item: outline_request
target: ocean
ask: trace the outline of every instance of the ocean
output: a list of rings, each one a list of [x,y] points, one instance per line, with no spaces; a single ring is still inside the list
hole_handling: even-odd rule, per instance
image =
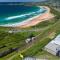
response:
[[[27,19],[31,18],[40,14],[44,13],[44,12],[47,10],[41,7],[35,6],[31,6],[17,5],[0,5],[0,25],[11,24],[12,24],[24,21]]]
[[[41,2],[46,1],[48,0],[0,0],[0,2]]]

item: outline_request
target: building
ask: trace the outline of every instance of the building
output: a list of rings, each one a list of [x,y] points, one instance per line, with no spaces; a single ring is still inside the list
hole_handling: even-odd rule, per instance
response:
[[[58,8],[60,8],[60,0],[48,0],[48,2],[50,5],[51,6]]]
[[[31,37],[33,38],[28,38],[24,41],[27,43],[29,43],[33,41],[34,39],[35,41],[35,37]]]
[[[57,37],[45,46],[44,50],[45,50],[54,55],[59,56],[60,56],[60,35],[57,36]]]
[[[36,58],[31,57],[28,57],[24,58],[24,60],[36,60]]]
[[[32,33],[25,41],[27,43],[29,43],[33,41],[34,39],[35,41],[35,37]]]
[[[42,59],[31,57],[26,57],[22,60],[48,60],[46,59]]]

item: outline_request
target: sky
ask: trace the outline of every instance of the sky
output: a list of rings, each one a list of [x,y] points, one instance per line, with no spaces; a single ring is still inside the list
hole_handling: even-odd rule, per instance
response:
[[[0,0],[0,2],[38,2],[43,1],[45,0]]]

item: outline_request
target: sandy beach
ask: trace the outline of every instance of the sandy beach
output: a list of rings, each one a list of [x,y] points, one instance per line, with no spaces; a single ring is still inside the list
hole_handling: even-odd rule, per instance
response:
[[[47,10],[46,11],[46,12],[43,13],[33,17],[21,22],[11,24],[1,25],[0,26],[9,27],[15,27],[24,28],[28,27],[33,26],[43,21],[49,20],[55,16],[50,12],[50,8],[46,6],[39,6],[37,7],[41,7]],[[15,17],[14,16],[14,18],[15,18]]]
[[[17,27],[25,28],[31,26],[33,26],[43,21],[48,20],[49,20],[54,17],[54,15],[50,13],[50,8],[46,6],[41,6],[43,7],[48,10],[46,11],[48,12],[41,14],[43,15],[40,15],[33,19],[29,21],[28,21],[25,23]]]

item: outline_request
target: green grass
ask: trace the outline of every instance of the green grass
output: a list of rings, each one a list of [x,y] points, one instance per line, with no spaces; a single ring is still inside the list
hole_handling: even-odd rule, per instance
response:
[[[42,33],[38,38],[37,40],[39,41],[37,42],[36,43],[31,46],[33,47],[31,47],[25,51],[21,53],[26,57],[27,56],[35,56],[38,52],[42,52],[42,48],[50,41],[53,39],[48,38],[50,33],[55,32],[57,34],[55,36],[59,34],[60,32],[60,20],[54,24],[49,28]],[[17,56],[16,59],[18,57],[19,58],[21,57]],[[13,60],[16,58],[14,56],[14,59]],[[59,32],[59,33],[58,34],[58,32]],[[54,55],[54,57],[55,57],[55,56]]]
[[[60,60],[60,57],[55,56],[45,51],[41,51],[43,52],[39,52],[34,56],[38,58],[40,57],[42,59],[54,60]]]
[[[21,50],[22,46],[26,45],[25,44],[25,41],[31,34],[31,32],[26,32],[28,31],[24,32],[12,33],[11,34],[7,32],[6,33],[3,29],[3,31],[0,31],[0,46],[1,46],[5,45],[6,47],[0,49],[0,53],[1,52],[5,51],[11,48],[14,48],[19,47]],[[39,34],[39,32],[32,32],[33,35],[35,36]],[[14,52],[10,54],[9,53],[7,57],[11,56],[16,53],[14,53]],[[3,57],[2,59],[4,59]],[[2,28],[1,27],[1,29],[2,29]],[[7,30],[7,29],[6,28],[6,30]],[[6,58],[6,57],[5,56],[5,58]]]
[[[36,30],[37,28],[40,29],[45,28],[46,29],[34,32],[27,32],[29,31],[24,32],[12,33],[11,34],[5,31],[7,31],[17,29],[19,30],[18,28],[8,28],[0,27],[0,46],[4,45],[8,46],[7,47],[0,49],[0,53],[2,51],[4,51],[10,48],[19,47],[21,50],[22,46],[23,46],[27,45],[25,43],[25,39],[28,38],[31,33],[35,35],[35,36],[39,34],[40,34],[38,38],[37,37],[37,42],[31,45],[33,46],[29,48],[27,46],[28,50],[27,48],[24,52],[21,53],[25,56],[38,56],[39,52],[44,52],[43,51],[42,48],[50,41],[52,40],[49,38],[49,34],[54,32],[57,34],[55,36],[59,34],[60,34],[60,13],[56,11],[50,7],[52,9],[51,12],[52,13],[55,15],[56,15],[54,19],[47,21],[42,22],[38,24],[35,26],[23,29],[20,30],[28,30],[33,29],[35,28]],[[9,58],[18,52],[14,52],[10,54],[9,54],[6,56],[0,59],[1,60],[5,60]],[[20,58],[17,53],[17,56],[12,59],[13,60],[20,60]],[[48,28],[45,27],[50,27]],[[42,54],[43,53],[41,53],[41,54]]]

